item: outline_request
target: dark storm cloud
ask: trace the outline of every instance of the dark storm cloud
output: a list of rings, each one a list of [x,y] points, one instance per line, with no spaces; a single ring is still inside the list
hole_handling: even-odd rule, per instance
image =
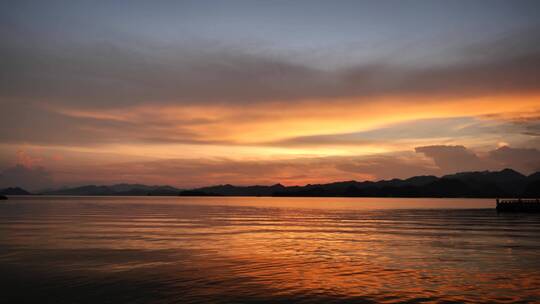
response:
[[[3,31],[0,52],[0,99],[3,103],[10,102],[34,101],[64,104],[75,107],[119,107],[139,104],[211,102],[215,103],[230,102],[238,103],[271,100],[291,101],[300,99],[340,97],[372,97],[392,95],[430,95],[454,96],[525,92],[537,91],[540,87],[538,76],[540,62],[540,30],[536,29],[516,36],[472,48],[455,62],[420,68],[388,63],[375,63],[354,65],[346,69],[324,70],[293,62],[278,56],[223,47],[218,44],[206,44],[159,47],[155,45],[122,41],[94,43],[72,43],[57,40],[45,45],[43,41],[33,42],[31,35],[26,42],[24,32],[19,36]]]
[[[513,148],[506,146],[490,151],[484,155],[479,155],[463,146],[456,146],[435,145],[415,148],[416,152],[422,153],[428,157],[433,159],[434,163],[445,173],[452,173],[464,171],[485,170],[497,170],[505,168],[511,168],[527,174],[540,170],[540,150],[536,149]]]
[[[414,148],[416,152],[425,154],[427,157],[432,158],[436,165],[442,170],[446,172],[457,172],[465,170],[484,170],[489,166],[473,152],[467,149],[463,146],[456,146],[434,145],[432,146],[427,146]]]
[[[277,59],[227,50],[212,50],[213,46],[200,46],[201,50],[180,47],[168,49],[121,46],[107,43],[76,48],[69,46],[59,49],[45,49],[39,46],[35,48],[29,46],[21,48],[5,47],[0,50],[2,70],[0,87],[1,97],[4,101],[32,101],[39,100],[52,103],[62,103],[83,107],[117,107],[148,103],[188,103],[196,101],[209,101],[218,103],[229,101],[246,101],[281,98],[305,98],[305,91],[314,90],[314,95],[325,95],[324,90],[316,89],[320,85],[324,87],[326,82],[320,78],[327,76],[310,68]]]
[[[506,146],[490,152],[489,155],[490,158],[506,167],[515,168],[519,170],[534,171],[540,171],[540,151],[536,149],[518,148],[511,148]]]
[[[527,92],[536,92],[540,87],[538,80],[538,70],[540,66],[540,53],[534,53],[502,58],[492,58],[490,62],[476,62],[458,63],[448,66],[420,69],[378,66],[368,69],[362,67],[351,69],[345,79],[351,86],[360,85],[359,91],[354,91],[352,95],[377,95],[390,94],[402,95],[461,96],[470,96],[520,93]]]

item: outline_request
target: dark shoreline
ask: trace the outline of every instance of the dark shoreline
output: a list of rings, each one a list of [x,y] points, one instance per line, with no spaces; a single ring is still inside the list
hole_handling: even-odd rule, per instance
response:
[[[202,197],[224,197],[267,198],[394,198],[417,199],[430,199],[428,198],[437,199],[494,199],[492,200],[501,199],[517,199],[517,197],[475,197],[471,196],[467,197],[449,196],[293,196],[271,195],[194,195],[125,195],[121,194],[113,195],[82,195],[60,194],[29,194],[25,195],[7,195],[5,199],[12,198],[46,197],[55,197],[59,198],[63,197],[67,198],[72,197],[86,197],[90,198],[95,197],[154,197],[158,198],[171,197],[191,197],[195,198]],[[523,198],[527,200],[531,198]]]
[[[0,191],[0,195],[65,195],[88,196],[192,196],[196,197],[221,196],[266,197],[385,197],[408,198],[535,198],[540,197],[540,171],[527,176],[511,169],[505,169],[500,171],[464,172],[439,177],[433,176],[416,176],[405,179],[397,179],[374,181],[346,181],[321,184],[309,184],[302,186],[285,186],[281,184],[268,185],[238,186],[228,184],[189,189],[181,189],[170,186],[151,186],[140,184],[89,185],[70,188],[65,188],[53,190],[44,190],[32,193],[17,187],[7,188]]]

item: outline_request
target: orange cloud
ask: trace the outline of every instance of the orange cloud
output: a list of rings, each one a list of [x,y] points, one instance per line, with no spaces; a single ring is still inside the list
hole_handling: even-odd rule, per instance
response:
[[[491,96],[464,98],[448,98],[410,97],[390,96],[371,100],[339,99],[308,100],[292,103],[278,101],[251,105],[224,105],[214,104],[182,106],[139,106],[128,109],[90,110],[57,109],[60,113],[77,118],[93,118],[136,123],[140,126],[139,136],[155,137],[157,142],[161,140],[173,142],[192,141],[241,145],[249,145],[282,140],[295,137],[364,131],[402,122],[414,120],[470,116],[475,117],[485,117],[507,113],[522,113],[535,109],[540,109],[540,95],[499,95]],[[372,147],[371,153],[388,151],[381,147]]]
[[[32,156],[28,154],[25,150],[18,150],[16,153],[16,164],[19,165],[23,166],[27,168],[31,168],[35,166],[37,164],[42,162],[44,158],[37,156]]]

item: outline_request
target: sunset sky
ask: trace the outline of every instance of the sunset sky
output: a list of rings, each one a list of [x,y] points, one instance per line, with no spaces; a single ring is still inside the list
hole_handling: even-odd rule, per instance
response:
[[[527,175],[540,169],[540,1],[466,1],[2,1],[0,5],[0,187],[21,186],[31,190],[72,185],[121,183],[167,184],[185,188],[216,184],[281,184],[291,185],[346,180],[372,180],[428,174],[439,175],[461,171],[515,169]]]

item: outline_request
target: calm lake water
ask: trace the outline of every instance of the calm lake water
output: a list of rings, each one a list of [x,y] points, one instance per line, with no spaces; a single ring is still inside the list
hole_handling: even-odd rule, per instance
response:
[[[0,202],[0,282],[2,303],[38,302],[43,303],[427,303],[527,303],[540,302],[540,215],[496,214],[494,200],[448,199],[317,198],[138,197],[26,197]]]

